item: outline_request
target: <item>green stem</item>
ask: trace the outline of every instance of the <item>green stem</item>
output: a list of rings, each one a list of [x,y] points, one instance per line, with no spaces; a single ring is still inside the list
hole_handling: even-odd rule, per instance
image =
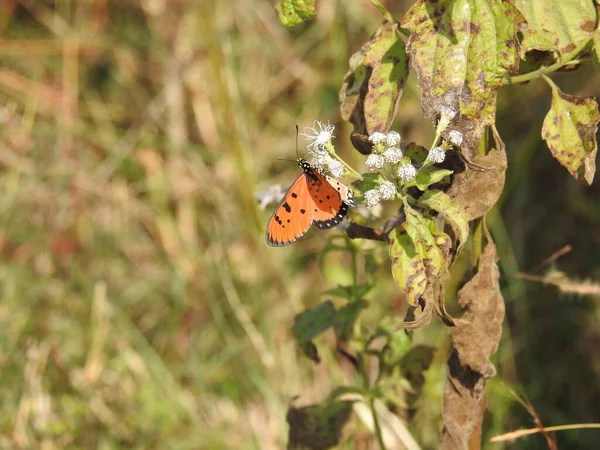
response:
[[[376,7],[386,20],[391,23],[396,23],[396,21],[389,11],[377,0],[370,0],[372,4]]]
[[[370,409],[373,417],[375,432],[379,446],[381,450],[386,450],[385,444],[383,440],[383,437],[379,421],[377,412],[375,406],[375,399],[371,396],[369,403]]]
[[[554,64],[546,67],[542,67],[534,71],[529,73],[505,78],[505,84],[516,84],[526,82],[540,77],[543,75],[554,72],[564,66],[575,62],[574,58],[588,45],[591,39],[585,41]]]
[[[353,177],[358,181],[362,180],[362,176],[351,167],[342,159],[336,153],[332,143],[330,141],[325,144],[325,147],[331,157],[343,164],[345,168],[350,174]]]
[[[351,255],[352,277],[353,286],[355,289],[358,284],[358,276],[357,253],[355,247],[354,249],[353,242],[346,236],[347,243],[348,249]]]

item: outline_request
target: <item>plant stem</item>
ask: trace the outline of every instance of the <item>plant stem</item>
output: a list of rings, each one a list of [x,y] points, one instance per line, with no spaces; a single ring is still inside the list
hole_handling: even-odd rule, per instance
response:
[[[373,417],[375,432],[379,446],[381,450],[386,450],[385,444],[383,440],[383,437],[379,421],[377,412],[375,406],[375,398],[371,397],[369,403],[370,409]]]
[[[513,76],[505,78],[505,84],[516,84],[526,82],[540,77],[545,74],[553,72],[564,66],[575,62],[574,58],[588,45],[591,39],[588,39],[555,63],[549,66],[540,68],[532,72],[525,74]]]
[[[335,151],[335,149],[332,144],[331,141],[330,141],[325,144],[325,147],[331,157],[332,157],[336,160],[342,163],[345,168],[350,174],[353,177],[358,181],[362,180],[362,176],[351,167],[342,159],[339,157]]]
[[[386,20],[391,23],[396,23],[396,21],[389,11],[377,0],[370,0],[372,4],[376,7]]]

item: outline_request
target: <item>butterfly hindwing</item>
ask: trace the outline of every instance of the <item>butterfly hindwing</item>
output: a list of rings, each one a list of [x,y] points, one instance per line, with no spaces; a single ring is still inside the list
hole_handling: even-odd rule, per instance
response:
[[[290,244],[298,239],[307,232],[311,225],[312,221],[312,216],[306,206],[307,200],[310,196],[308,191],[307,178],[306,174],[302,173],[295,181],[288,190],[283,199],[273,214],[268,224],[266,239],[268,244],[274,246],[282,246]]]
[[[297,240],[307,232],[311,225],[321,229],[327,229],[339,224],[347,213],[349,208],[355,206],[351,190],[336,179],[323,174],[303,159],[299,159],[298,163],[304,171],[294,182],[273,214],[268,224],[266,238],[268,244],[274,246],[282,246],[287,245]]]
[[[312,167],[311,175],[307,175],[308,181],[308,188],[310,195],[310,199],[307,207],[312,208],[313,214],[313,221],[312,225],[320,229],[326,229],[331,228],[339,224],[347,213],[349,207],[353,202],[348,202],[347,193],[352,192],[337,180],[322,174]],[[342,189],[344,189],[344,194],[347,198],[342,197]]]

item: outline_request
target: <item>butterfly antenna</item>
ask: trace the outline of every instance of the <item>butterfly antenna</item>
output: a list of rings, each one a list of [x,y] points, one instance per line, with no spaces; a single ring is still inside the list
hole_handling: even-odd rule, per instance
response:
[[[299,154],[298,146],[299,132],[299,128],[297,124],[296,127],[296,149],[297,159],[300,159]]]

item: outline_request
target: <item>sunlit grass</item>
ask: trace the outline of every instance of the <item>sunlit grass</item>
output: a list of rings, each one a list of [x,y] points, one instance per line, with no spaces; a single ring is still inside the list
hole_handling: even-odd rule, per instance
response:
[[[0,269],[0,448],[203,448],[278,449],[286,446],[288,406],[320,402],[334,387],[353,381],[334,354],[332,336],[316,341],[324,361],[316,366],[303,357],[290,336],[294,314],[321,301],[320,293],[350,279],[347,257],[340,254],[317,257],[326,239],[317,232],[291,247],[273,250],[264,244],[264,226],[270,212],[258,209],[254,193],[276,182],[289,183],[298,169],[275,158],[295,158],[294,130],[320,118],[336,124],[340,153],[359,167],[363,158],[350,148],[347,125],[340,124],[337,93],[350,56],[377,26],[381,16],[368,2],[321,2],[316,23],[289,31],[280,25],[269,1],[191,2],[41,1],[9,2],[0,14],[0,245],[3,254]],[[439,435],[439,407],[448,343],[444,326],[434,322],[428,329],[414,334],[415,342],[425,342],[439,349],[426,377],[425,392],[409,428],[424,448],[435,448]],[[384,266],[364,321],[375,326],[384,317],[403,317],[405,307],[391,281],[385,248],[379,248],[376,259]],[[398,118],[406,141],[430,139],[433,127],[422,120],[415,81],[410,79]],[[492,382],[493,433],[499,435],[508,419],[506,394]],[[363,424],[353,418],[344,448],[370,448],[372,437]],[[512,335],[505,333],[506,347],[500,348],[499,364],[515,384]],[[515,308],[521,320],[527,313]]]

